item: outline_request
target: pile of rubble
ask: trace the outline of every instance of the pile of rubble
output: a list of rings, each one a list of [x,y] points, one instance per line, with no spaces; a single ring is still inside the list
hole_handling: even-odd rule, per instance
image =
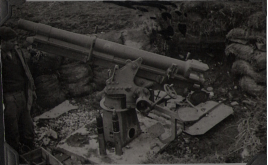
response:
[[[97,111],[89,104],[90,100],[86,99],[87,96],[80,98],[83,100],[77,101],[73,99],[69,101],[65,101],[52,109],[46,112],[41,115],[35,117],[34,120],[35,129],[36,137],[35,141],[36,147],[39,146],[44,148],[50,152],[52,152],[60,141],[65,138],[73,132],[78,129],[87,124],[94,118]]]
[[[225,54],[229,57],[234,56],[235,60],[232,66],[232,72],[235,76],[239,77],[239,84],[242,90],[250,94],[255,96],[259,96],[264,93],[265,93],[266,89],[266,55],[267,57],[266,50],[266,25],[265,27],[266,17],[263,12],[257,12],[249,17],[248,23],[248,27],[244,28],[234,28],[228,33],[226,37],[229,43],[225,50]]]

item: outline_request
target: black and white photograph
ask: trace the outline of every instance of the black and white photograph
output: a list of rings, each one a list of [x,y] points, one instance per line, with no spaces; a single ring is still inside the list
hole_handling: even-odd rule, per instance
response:
[[[267,164],[267,47],[266,41],[267,19],[267,0],[229,0],[207,1],[203,0],[165,1],[38,1],[18,0],[0,0],[1,96],[2,102],[0,132],[0,164],[11,165],[27,164],[32,165],[122,164],[220,164],[261,165]]]

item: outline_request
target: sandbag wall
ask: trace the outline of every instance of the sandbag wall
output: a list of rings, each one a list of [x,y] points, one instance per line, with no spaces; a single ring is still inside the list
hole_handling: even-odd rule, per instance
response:
[[[83,96],[91,93],[93,89],[93,82],[92,84],[93,78],[93,74],[91,69],[88,63],[84,63],[82,62],[65,60],[69,62],[63,62],[59,69],[60,80],[62,89],[65,93],[68,99],[69,98]]]
[[[200,58],[200,54],[206,54],[207,51],[210,54],[216,54],[217,57],[217,52],[221,51],[225,49],[225,37],[229,31],[236,27],[243,27],[247,25],[248,17],[254,13],[262,9],[261,3],[254,3],[242,1],[238,3],[234,1],[182,1],[180,2],[176,2],[176,7],[169,7],[167,10],[159,12],[154,19],[156,23],[152,29],[152,33],[150,36],[150,42],[151,42],[158,47],[158,53],[173,57],[174,58],[184,59],[184,56],[178,56],[178,54],[185,56],[188,52],[192,52],[190,58]],[[222,58],[222,56],[218,56],[218,58]]]
[[[49,109],[54,107],[66,100],[66,99],[81,96],[88,94],[92,91],[92,87],[90,84],[92,81],[92,72],[90,67],[88,64],[82,63],[75,61],[71,61],[59,56],[38,51],[32,51],[32,72],[36,87],[36,91],[37,99],[36,104],[45,109]]]
[[[266,93],[266,61],[267,57],[266,48],[266,15],[262,12],[256,12],[249,17],[248,22],[248,26],[244,28],[234,28],[228,33],[226,37],[228,44],[225,50],[225,53],[228,57],[233,56],[236,58],[232,66],[232,71],[233,75],[239,77],[239,84],[240,88],[249,94],[256,96],[259,96]]]

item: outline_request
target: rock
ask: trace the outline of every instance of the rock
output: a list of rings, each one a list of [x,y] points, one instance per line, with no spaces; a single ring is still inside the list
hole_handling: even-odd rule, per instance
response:
[[[70,100],[71,105],[72,104],[76,104],[76,102],[73,98],[73,100]]]
[[[209,92],[209,97],[210,99],[214,97],[214,92]]]
[[[239,105],[238,102],[234,101],[236,102],[232,102],[231,105],[234,106]]]
[[[47,133],[47,136],[53,138],[53,139],[57,139],[58,137],[58,136],[57,132],[53,131],[55,130],[49,129]]]
[[[50,141],[51,140],[47,137],[43,138],[43,145],[45,146],[49,145]]]
[[[226,91],[228,90],[224,88],[220,88],[219,91],[219,92],[224,93],[228,92]]]
[[[198,89],[200,88],[200,85],[199,84],[195,84],[194,83],[193,88]]]
[[[183,55],[179,55],[180,60],[181,59],[184,59],[184,56]]]
[[[245,104],[255,107],[256,105],[256,103],[250,100],[243,100],[242,103]]]
[[[249,156],[249,153],[247,149],[245,148],[244,148],[241,154],[241,157],[244,158]]]
[[[207,87],[207,91],[210,92],[214,91],[213,90],[213,87]]]
[[[46,134],[46,132],[43,132],[39,138],[38,137],[38,141],[42,140]]]
[[[233,94],[230,92],[228,92],[228,96],[229,100],[232,100],[233,98]]]
[[[185,143],[188,144],[190,141],[188,138],[184,138]]]

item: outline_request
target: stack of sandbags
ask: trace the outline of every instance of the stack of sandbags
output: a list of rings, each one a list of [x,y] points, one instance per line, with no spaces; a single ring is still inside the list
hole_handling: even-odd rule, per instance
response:
[[[227,34],[226,38],[229,44],[224,51],[227,56],[235,56],[236,60],[232,66],[232,73],[236,76],[241,76],[239,83],[240,87],[249,94],[257,96],[265,93],[266,83],[266,60],[267,56],[266,51],[266,28],[265,26],[266,20],[262,18],[266,18],[265,14],[261,12],[257,12],[249,17],[248,24],[248,28],[234,28]]]
[[[35,78],[36,91],[37,99],[37,104],[43,108],[52,108],[63,102],[65,99],[65,95],[62,91],[59,83],[58,76],[55,74],[50,74],[48,75],[41,75]]]
[[[65,95],[61,89],[60,87],[60,83],[58,77],[57,71],[60,66],[62,61],[62,57],[38,51],[34,51],[32,55],[32,63],[33,67],[32,71],[33,77],[35,82],[37,99],[36,101],[39,106],[45,109],[54,107],[61,103],[65,100]]]
[[[61,65],[60,70],[59,68],[61,86],[62,88],[65,92],[67,97],[71,98],[72,97],[83,96],[89,94],[93,91],[93,86],[92,82],[93,80],[92,71],[89,65],[90,64],[75,61],[75,62],[68,63]]]
[[[46,75],[55,73],[59,68],[62,62],[62,57],[60,56],[55,55],[46,53],[45,52],[37,51],[38,52],[34,52],[32,60],[33,66],[33,68],[32,73],[34,77],[37,77],[41,75]]]

